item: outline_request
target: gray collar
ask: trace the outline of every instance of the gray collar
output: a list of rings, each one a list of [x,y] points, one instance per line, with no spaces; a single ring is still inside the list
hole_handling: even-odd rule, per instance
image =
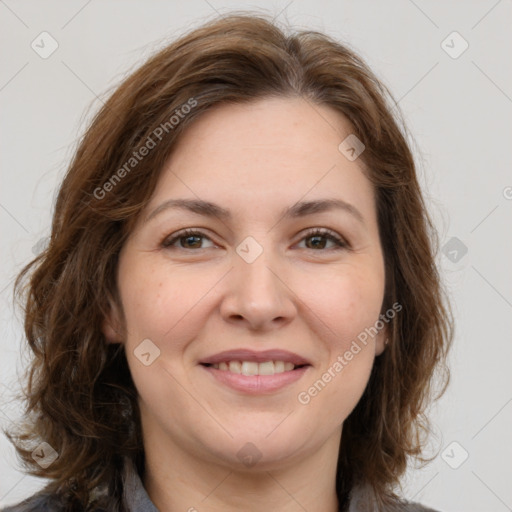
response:
[[[158,512],[158,510],[150,499],[144,487],[135,467],[134,463],[130,460],[126,458],[125,462],[123,476],[124,489],[123,496],[124,506],[128,512]]]

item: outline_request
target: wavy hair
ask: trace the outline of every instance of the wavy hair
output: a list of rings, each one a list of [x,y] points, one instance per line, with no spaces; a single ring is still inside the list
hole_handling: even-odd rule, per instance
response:
[[[383,354],[376,358],[370,379],[359,403],[344,423],[337,468],[337,494],[342,504],[355,484],[370,486],[381,505],[397,499],[396,488],[411,456],[425,462],[422,453],[430,427],[425,409],[443,394],[450,379],[446,359],[452,341],[453,317],[435,262],[439,241],[418,183],[414,158],[406,140],[407,130],[391,93],[352,49],[317,31],[302,31],[289,34],[262,14],[238,12],[206,22],[160,50],[122,82],[97,113],[80,140],[57,195],[48,247],[21,270],[15,282],[14,297],[23,307],[25,336],[32,353],[23,394],[26,406],[24,421],[8,434],[27,472],[51,479],[47,489],[65,498],[73,510],[87,510],[97,489],[107,488],[117,507],[122,484],[121,467],[126,457],[143,469],[144,457],[136,389],[131,378],[123,346],[107,343],[100,327],[112,303],[121,307],[115,278],[119,252],[139,215],[153,193],[163,165],[185,129],[208,110],[220,104],[252,102],[269,97],[306,99],[311,105],[327,105],[346,118],[366,148],[360,159],[363,172],[375,187],[379,233],[385,259],[386,285],[382,313],[398,302],[404,308],[390,323],[389,342]],[[49,443],[60,456],[45,470],[33,460],[30,451],[42,441]],[[130,160],[151,139],[156,142],[155,132],[161,134],[157,144],[136,163]],[[172,119],[192,102],[196,102],[175,126]]]

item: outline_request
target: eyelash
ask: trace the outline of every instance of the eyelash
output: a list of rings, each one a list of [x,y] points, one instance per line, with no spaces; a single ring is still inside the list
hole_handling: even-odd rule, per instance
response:
[[[347,250],[351,248],[346,241],[335,234],[335,232],[325,228],[310,228],[300,241],[316,236],[320,236],[335,243],[338,246],[329,250]],[[188,228],[177,233],[170,238],[169,237],[165,238],[161,244],[163,248],[171,248],[173,244],[182,238],[186,238],[192,236],[197,236],[212,241],[210,237],[203,233],[203,232]],[[195,250],[193,249],[188,249],[180,247],[180,249],[187,250]],[[317,252],[320,250],[312,249],[308,249]],[[325,251],[330,249],[323,249],[320,251]]]

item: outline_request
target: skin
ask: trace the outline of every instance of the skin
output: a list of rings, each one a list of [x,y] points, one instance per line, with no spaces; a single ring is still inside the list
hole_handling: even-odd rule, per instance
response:
[[[139,394],[147,466],[143,481],[150,497],[160,511],[206,510],[211,511],[336,511],[335,473],[343,423],[360,399],[368,381],[375,357],[383,353],[387,331],[383,329],[305,406],[296,397],[318,380],[364,329],[375,324],[382,310],[385,283],[384,260],[379,238],[373,186],[363,174],[361,160],[349,161],[338,149],[340,142],[352,132],[349,122],[331,108],[312,104],[302,99],[271,98],[244,105],[225,105],[211,110],[189,127],[165,166],[154,194],[121,252],[118,269],[118,284],[126,325],[122,324],[120,311],[114,306],[103,328],[109,342],[125,344],[129,366]],[[198,363],[202,358],[232,348],[290,350],[308,359],[312,365],[301,379],[271,394],[248,395],[219,383]],[[301,218],[282,219],[281,210],[299,201],[339,198],[357,207],[364,219],[363,223],[341,209],[317,213]],[[232,211],[232,220],[221,220],[178,209],[163,210],[147,222],[143,221],[158,205],[172,198],[202,199],[216,203]],[[254,238],[264,251],[253,263],[247,263],[235,250],[248,235]],[[133,353],[143,339],[149,339],[160,349],[160,356],[147,367]],[[329,228],[350,244],[348,250],[325,238],[305,237],[307,228]],[[262,458],[250,468],[236,455],[248,441],[254,444]],[[185,227],[203,231],[204,237],[196,239],[185,236],[166,248],[161,243]]]

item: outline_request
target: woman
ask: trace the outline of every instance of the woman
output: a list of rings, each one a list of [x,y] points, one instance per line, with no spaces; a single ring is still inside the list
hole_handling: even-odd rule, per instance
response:
[[[241,13],[211,21],[162,50],[122,83],[97,115],[80,144],[61,187],[56,204],[49,247],[19,275],[16,288],[25,302],[25,332],[34,356],[28,379],[26,423],[10,436],[30,473],[51,479],[44,491],[8,511],[47,510],[169,511],[266,510],[292,511],[431,510],[398,498],[397,488],[410,456],[420,457],[428,422],[423,413],[432,398],[435,369],[446,369],[441,395],[448,381],[445,359],[452,337],[452,320],[434,261],[437,239],[417,181],[413,158],[387,98],[388,92],[354,52],[316,31],[287,35],[265,17]]]

